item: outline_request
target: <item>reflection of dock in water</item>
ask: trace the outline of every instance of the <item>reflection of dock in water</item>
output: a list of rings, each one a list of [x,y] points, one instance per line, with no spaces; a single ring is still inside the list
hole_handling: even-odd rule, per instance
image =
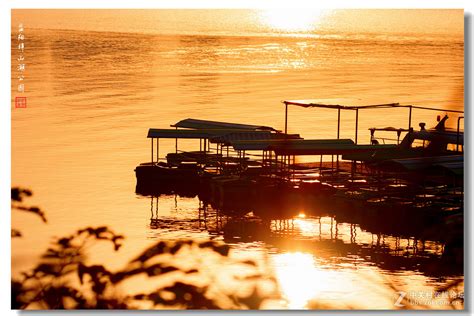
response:
[[[230,244],[260,241],[265,243],[272,251],[281,252],[292,252],[296,251],[310,253],[317,257],[326,259],[335,262],[356,264],[361,260],[372,263],[380,268],[390,270],[416,270],[431,276],[454,275],[462,274],[462,265],[449,265],[444,255],[445,251],[443,242],[439,240],[430,240],[411,235],[399,234],[386,234],[379,231],[371,232],[365,229],[358,223],[338,222],[335,215],[310,216],[296,213],[295,217],[263,220],[251,213],[243,216],[231,216],[198,199],[197,201],[195,217],[182,219],[176,218],[159,218],[159,197],[151,197],[150,229],[190,229],[196,231],[206,232],[212,236],[222,236],[225,242]],[[174,195],[175,204],[178,200]]]
[[[205,231],[211,235],[222,235],[224,226],[228,223],[229,217],[223,214],[220,210],[212,208],[210,205],[199,200],[197,208],[197,218],[185,218],[181,219],[168,216],[168,217],[160,216],[159,207],[159,196],[152,196],[150,199],[150,223],[149,225],[150,229],[174,229],[172,228],[178,229],[189,228],[198,231]],[[178,208],[178,195],[166,196],[168,197],[172,197],[174,201],[174,209]]]

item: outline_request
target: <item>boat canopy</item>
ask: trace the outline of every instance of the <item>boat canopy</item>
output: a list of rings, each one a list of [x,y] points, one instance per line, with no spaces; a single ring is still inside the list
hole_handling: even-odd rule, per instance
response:
[[[396,145],[356,145],[352,139],[329,139],[307,140],[301,139],[279,140],[275,139],[271,140],[239,141],[231,142],[235,150],[272,150],[278,155],[337,155],[346,153],[361,152],[374,151],[382,149],[391,149],[396,147]]]
[[[180,121],[170,126],[173,127],[195,129],[230,129],[251,130],[255,131],[259,130],[276,131],[273,127],[258,125],[253,125],[234,123],[214,121],[195,119],[189,118]]]
[[[236,142],[255,141],[260,142],[264,142],[274,140],[303,139],[297,134],[272,133],[268,131],[240,131],[238,132],[233,132],[211,138],[210,141],[212,143],[220,143],[228,146],[232,146]]]
[[[197,130],[187,129],[149,129],[147,137],[152,138],[179,139],[207,139],[212,143],[216,143],[224,145],[231,146],[234,141],[268,140],[277,139],[283,140],[294,139],[302,139],[298,134],[291,134],[289,135],[281,133],[273,133],[269,131],[255,131],[231,129],[201,129]]]
[[[277,155],[340,155],[349,153],[368,152],[374,152],[379,150],[383,150],[396,148],[396,145],[358,145],[349,139],[335,139],[331,140],[300,140],[292,141],[272,146],[272,148]]]
[[[292,105],[309,108],[310,107],[326,108],[348,110],[352,110],[365,108],[386,107],[404,107],[398,103],[392,103],[372,104],[368,105],[359,103],[353,100],[339,99],[309,99],[307,100],[293,100],[283,101],[284,104],[288,105]]]
[[[231,144],[235,150],[246,150],[250,151],[271,150],[274,146],[291,141],[295,141],[294,140],[282,139],[267,139],[263,140],[235,140],[231,142]]]
[[[383,128],[377,127],[372,127],[367,130],[374,131],[383,131],[400,132],[408,132],[411,130],[403,128],[387,127],[381,127]]]
[[[411,137],[414,139],[443,142],[451,144],[456,144],[463,145],[464,141],[464,131],[460,131],[458,134],[456,131],[438,131],[434,129],[418,131],[412,133]]]
[[[291,105],[303,107],[324,108],[347,110],[369,109],[378,108],[406,108],[427,110],[452,113],[465,113],[461,110],[448,109],[444,109],[429,107],[419,106],[411,104],[389,103],[383,103],[371,104],[363,103],[357,100],[349,99],[343,99],[339,98],[337,99],[316,99],[294,100],[286,100],[282,102],[286,105]]]
[[[226,129],[200,129],[196,130],[188,129],[158,129],[150,128],[147,137],[150,138],[162,138],[185,139],[211,139],[211,138],[231,133],[248,132],[248,130]],[[262,133],[271,133],[266,131],[261,132]]]

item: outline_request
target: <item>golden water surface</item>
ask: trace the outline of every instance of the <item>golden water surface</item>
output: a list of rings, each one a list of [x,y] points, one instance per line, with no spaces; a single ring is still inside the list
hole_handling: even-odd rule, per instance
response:
[[[84,226],[106,225],[127,236],[122,252],[114,253],[106,247],[93,252],[92,259],[114,268],[158,239],[208,239],[212,235],[197,219],[199,202],[197,198],[160,196],[158,217],[176,224],[157,227],[149,224],[157,202],[135,194],[135,165],[150,160],[148,127],[165,128],[181,119],[194,118],[267,125],[283,130],[284,110],[281,101],[287,99],[343,99],[367,104],[396,102],[449,109],[463,109],[463,12],[458,10],[428,10],[344,10],[325,12],[306,10],[58,10],[46,11],[14,10],[12,14],[12,99],[17,95],[16,38],[19,22],[25,26],[25,84],[28,108],[12,110],[12,186],[30,187],[35,195],[26,203],[37,205],[46,211],[49,223],[43,224],[33,216],[16,212],[12,214],[12,226],[22,230],[24,237],[12,240],[12,273],[17,274],[32,266],[54,236],[62,236]],[[394,298],[388,284],[395,284],[406,289],[429,291],[451,278],[440,278],[420,270],[386,264],[363,250],[379,243],[411,255],[414,240],[409,236],[385,236],[327,217],[301,217],[294,219],[291,236],[281,233],[283,223],[272,221],[273,241],[229,241],[235,255],[268,256],[288,308],[305,308],[312,299],[336,308],[393,308]],[[337,113],[330,110],[290,108],[289,131],[307,138],[335,138]],[[407,112],[398,110],[360,112],[359,141],[369,141],[368,127],[407,126]],[[344,113],[341,137],[354,138],[354,113]],[[414,110],[414,125],[423,120],[431,127],[442,112],[427,113]],[[174,140],[160,143],[160,155],[174,150]],[[440,253],[442,245],[433,242],[426,245],[434,253]]]

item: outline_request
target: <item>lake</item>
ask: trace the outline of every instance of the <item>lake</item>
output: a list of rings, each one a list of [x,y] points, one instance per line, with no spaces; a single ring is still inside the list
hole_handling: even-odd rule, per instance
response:
[[[284,100],[305,99],[340,99],[369,104],[396,102],[458,110],[464,109],[463,10],[425,12],[416,10],[394,14],[384,11],[381,17],[367,10],[302,15],[302,11],[290,12],[290,22],[282,23],[281,12],[250,10],[111,10],[56,10],[52,11],[14,10],[12,14],[12,47],[16,46],[18,23],[25,26],[25,91],[28,101],[27,109],[12,109],[12,186],[30,187],[35,195],[25,203],[40,206],[47,213],[48,223],[43,225],[36,217],[16,212],[12,213],[12,226],[21,230],[24,236],[12,240],[12,273],[17,274],[32,266],[54,236],[62,236],[85,226],[105,225],[126,236],[124,247],[118,254],[101,245],[91,253],[91,260],[115,268],[156,240],[209,239],[225,240],[215,225],[224,225],[212,217],[201,221],[198,198],[173,196],[146,197],[135,194],[135,168],[139,163],[149,161],[150,145],[146,136],[149,127],[166,128],[182,119],[191,118],[273,126],[278,129],[284,129]],[[362,227],[357,223],[339,222],[331,216],[314,214],[288,221],[271,220],[266,236],[252,240],[225,239],[236,256],[266,256],[280,284],[285,308],[306,308],[309,301],[315,298],[336,308],[394,309],[394,298],[389,283],[411,291],[431,291],[449,281],[463,276],[453,272],[440,275],[425,267],[404,265],[395,258],[416,258],[417,241],[411,236],[385,234]],[[308,138],[335,138],[337,113],[331,110],[290,107],[289,132]],[[406,127],[407,112],[398,108],[360,112],[359,137],[361,144],[370,141],[369,127]],[[414,126],[423,121],[430,127],[436,125],[436,115],[445,113],[414,110]],[[341,138],[354,138],[354,113],[343,113]],[[17,51],[12,48],[12,99],[17,93]],[[435,241],[426,241],[426,252],[441,255],[443,245]],[[375,251],[382,244],[398,263],[390,264]],[[160,153],[174,152],[174,140],[160,142]],[[411,20],[391,29],[405,15]],[[183,148],[196,148],[194,142],[182,142]],[[434,258],[430,263],[435,270],[438,264]],[[454,127],[457,121],[454,116],[449,122]],[[355,22],[360,14],[363,24]]]

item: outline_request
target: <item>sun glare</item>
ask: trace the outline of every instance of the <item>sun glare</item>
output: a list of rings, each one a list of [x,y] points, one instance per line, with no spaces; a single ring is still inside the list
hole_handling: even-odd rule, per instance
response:
[[[296,309],[305,308],[309,300],[320,295],[330,288],[331,281],[329,282],[331,274],[318,268],[313,256],[311,254],[299,252],[280,254],[274,257],[276,264],[276,272],[285,297],[288,300],[289,308]]]
[[[260,14],[263,23],[276,30],[286,32],[294,32],[309,31],[315,29],[320,22],[324,14],[324,11],[312,9],[265,9]]]

